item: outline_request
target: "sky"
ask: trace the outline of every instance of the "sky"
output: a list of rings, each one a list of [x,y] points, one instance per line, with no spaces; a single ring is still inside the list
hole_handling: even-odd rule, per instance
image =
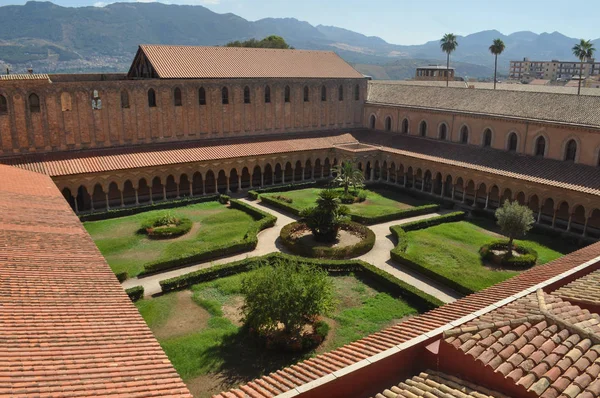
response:
[[[575,3],[569,3],[562,0],[504,0],[500,1],[480,0],[260,0],[160,0],[164,3],[202,5],[218,13],[233,13],[252,21],[268,17],[293,17],[316,25],[320,24],[341,27],[371,36],[378,36],[393,44],[421,44],[427,41],[439,39],[445,33],[464,35],[484,30],[495,29],[505,34],[526,30],[537,33],[558,31],[570,37],[590,39],[600,38],[600,25],[598,21],[598,1],[582,0]],[[57,4],[71,7],[103,5],[114,1],[108,0],[52,0]],[[0,0],[0,5],[24,4],[26,0]]]

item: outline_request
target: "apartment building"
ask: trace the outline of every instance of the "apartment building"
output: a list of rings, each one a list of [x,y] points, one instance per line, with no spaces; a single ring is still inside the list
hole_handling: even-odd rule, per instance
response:
[[[557,60],[545,61],[532,61],[527,58],[523,58],[523,60],[515,61],[510,61],[509,77],[515,79],[525,79],[529,78],[534,79],[559,80],[569,80],[580,75],[582,63],[577,61],[561,61]],[[583,77],[586,78],[592,76],[600,76],[600,62],[596,62],[593,58],[583,63]]]

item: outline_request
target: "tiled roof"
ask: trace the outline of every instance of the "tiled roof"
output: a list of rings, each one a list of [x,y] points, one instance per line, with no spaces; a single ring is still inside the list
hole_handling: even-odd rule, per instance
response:
[[[93,242],[50,178],[40,174],[0,165],[0,397],[80,397],[87,396],[110,397],[158,397],[163,396],[192,397],[135,307],[131,302]]]
[[[11,74],[5,75],[7,74],[0,75],[0,81],[10,81],[31,80],[45,80],[50,81],[49,76],[46,74],[32,74],[26,73],[28,74]]]
[[[482,398],[508,398],[507,396],[482,387],[456,377],[432,370],[428,370],[397,385],[385,390],[381,393],[376,395],[375,398],[397,398],[408,397],[412,398],[421,397],[433,398],[433,397],[456,398],[465,398],[469,397]]]
[[[599,270],[576,280],[560,288],[552,293],[554,294],[568,300],[580,303],[587,303],[595,305],[600,305],[600,270]]]
[[[238,388],[217,396],[217,398],[258,397],[270,397],[293,389],[347,367],[410,340],[431,332],[496,303],[562,274],[600,256],[600,242],[548,263],[522,273],[508,280],[481,291],[418,316],[414,317],[330,352],[315,357],[292,366],[270,374]]]
[[[141,45],[140,49],[146,56],[156,71],[159,77],[168,79],[179,78],[364,78],[361,74],[353,68],[334,52],[282,49],[223,47],[182,46],[160,45]]]
[[[372,81],[369,85],[367,103],[393,105],[422,109],[429,109],[460,113],[497,116],[505,118],[517,118],[529,120],[580,125],[588,127],[600,128],[600,113],[596,111],[600,106],[600,96],[576,96],[551,93],[498,90],[484,90],[395,84]]]

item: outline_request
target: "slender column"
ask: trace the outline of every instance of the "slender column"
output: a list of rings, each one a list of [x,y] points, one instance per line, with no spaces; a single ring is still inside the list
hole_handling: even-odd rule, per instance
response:
[[[407,181],[407,173],[404,173],[403,176],[403,186],[406,187]]]
[[[260,177],[261,178],[260,185],[260,187],[263,187],[264,185],[264,174],[262,171]]]
[[[424,192],[425,184],[425,180],[423,177],[421,180],[421,191]]]
[[[109,202],[109,198],[108,193],[105,193],[106,206],[106,210],[110,210]]]
[[[78,196],[75,196],[74,199],[75,213],[78,213],[79,212],[78,208],[78,204],[77,199]],[[586,223],[587,225],[587,220]]]
[[[138,205],[139,205],[139,198],[138,189],[136,189],[138,188],[134,189],[135,193],[135,204]]]
[[[229,194],[231,193],[230,188],[230,178],[228,175],[226,178],[226,193]]]
[[[177,194],[176,198],[179,199],[180,197],[180,184],[176,184],[177,188]]]
[[[121,207],[124,207],[124,200],[123,191],[120,191]]]
[[[489,201],[489,191],[486,196],[485,209],[488,209]]]
[[[96,210],[94,208],[94,204],[93,195],[94,194],[90,195],[90,199],[91,211],[92,211]]]
[[[192,181],[189,181],[189,187],[190,197],[193,197],[193,185]]]
[[[444,198],[442,197],[444,197],[445,183],[446,182],[442,182],[440,197]]]
[[[586,218],[583,230],[582,235],[583,236],[585,237],[586,235],[588,223],[590,217],[589,217],[587,218]]]
[[[241,175],[238,175],[238,191],[242,190],[242,186]]]
[[[293,168],[292,171],[292,183],[294,183],[296,179],[296,168]]]
[[[463,185],[462,190],[462,198],[461,202],[464,203],[465,203],[466,193],[466,189]]]
[[[202,183],[202,194],[203,196],[206,192],[205,187],[205,181],[203,178]]]
[[[389,184],[390,180],[390,175],[391,173],[389,168],[387,171],[386,182],[388,182]]]
[[[554,229],[556,221],[557,209],[555,209],[553,213],[552,226]]]
[[[218,180],[219,179],[215,178],[215,189],[214,193],[216,194],[220,193],[218,191]]]
[[[571,226],[572,218],[573,214],[569,214],[568,224],[567,227],[567,231],[570,231],[571,230]]]
[[[271,185],[275,185],[275,173],[273,170],[272,173]]]
[[[165,202],[167,198],[166,193],[166,184],[164,184],[163,187],[163,199]]]
[[[153,195],[153,191],[151,186],[150,191],[150,203],[153,204],[154,204]]]
[[[430,184],[431,182],[430,194],[433,194],[434,192],[434,182],[432,179],[431,181]]]
[[[314,164],[311,169],[311,180],[315,180],[315,169]]]
[[[372,167],[370,173],[370,180],[373,181],[374,179],[374,171],[375,171],[374,167]]]
[[[285,170],[282,169],[282,184],[285,184]]]
[[[472,207],[476,207],[477,203],[477,198],[478,200],[477,192],[478,194],[477,190],[475,191],[474,192],[474,199]]]
[[[452,188],[451,199],[454,200],[455,200],[455,186],[453,183]]]
[[[302,172],[301,177],[301,181],[305,181],[305,171],[307,171],[303,169]]]
[[[540,205],[539,208],[537,218],[537,223],[539,224],[541,220],[542,213],[542,209]]]

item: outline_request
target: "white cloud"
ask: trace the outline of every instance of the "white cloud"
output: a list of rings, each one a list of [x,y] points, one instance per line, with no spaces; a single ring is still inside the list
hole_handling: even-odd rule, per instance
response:
[[[109,3],[101,1],[97,2],[92,5],[95,7],[104,7],[111,3]]]

